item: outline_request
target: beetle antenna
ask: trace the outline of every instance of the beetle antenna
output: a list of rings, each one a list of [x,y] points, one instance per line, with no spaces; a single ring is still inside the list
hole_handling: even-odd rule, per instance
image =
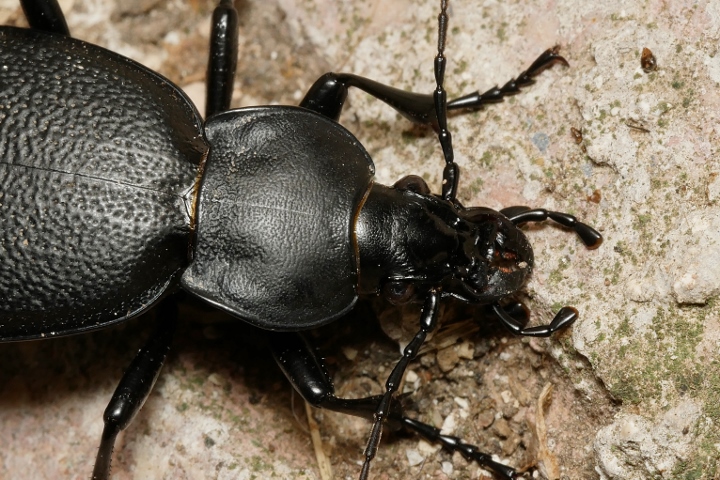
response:
[[[434,288],[429,293],[422,308],[420,322],[420,328],[412,340],[404,349],[403,356],[393,369],[386,382],[386,391],[379,403],[374,415],[374,421],[370,436],[365,451],[365,459],[360,476],[360,480],[367,480],[371,462],[377,452],[382,433],[383,424],[387,419],[390,411],[393,394],[397,391],[410,361],[414,359],[429,333],[433,331],[437,324],[439,302],[442,296],[439,288]],[[446,163],[443,174],[442,195],[444,199],[455,202],[459,173],[458,165],[454,163],[454,157],[451,134],[447,126],[447,94],[444,88],[444,77],[446,66],[446,58],[444,54],[447,33],[448,17],[447,10],[448,0],[442,0],[438,21],[438,51],[434,61],[434,73],[436,81],[436,88],[433,95],[436,115],[438,123],[438,136]]]
[[[447,94],[444,88],[444,80],[446,65],[446,58],[444,54],[448,22],[449,18],[447,12],[448,0],[441,0],[441,12],[438,16],[438,51],[434,63],[434,71],[436,82],[436,88],[433,95],[438,126],[438,136],[446,163],[443,173],[442,195],[445,200],[455,201],[459,175],[459,168],[454,162],[454,155],[451,134],[447,126]]]
[[[393,394],[397,391],[410,361],[416,357],[428,334],[434,330],[437,324],[440,300],[442,295],[439,289],[434,288],[429,293],[421,310],[420,329],[403,351],[403,356],[393,369],[386,382],[386,391],[379,403],[374,415],[374,422],[365,452],[365,459],[359,480],[367,480],[371,461],[376,455],[382,432],[383,424],[390,414]]]

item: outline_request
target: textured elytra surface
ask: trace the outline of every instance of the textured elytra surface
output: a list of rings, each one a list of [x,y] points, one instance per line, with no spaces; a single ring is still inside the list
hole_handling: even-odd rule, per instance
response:
[[[0,339],[18,339],[61,334],[98,327],[148,307],[167,287],[180,268],[186,265],[189,240],[189,200],[205,146],[199,132],[199,117],[184,95],[166,81],[140,66],[107,51],[79,42],[19,29],[3,28],[0,34],[0,214],[4,222],[0,239]]]

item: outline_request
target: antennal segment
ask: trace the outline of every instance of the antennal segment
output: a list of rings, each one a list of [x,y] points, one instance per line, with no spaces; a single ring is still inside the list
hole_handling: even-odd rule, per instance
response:
[[[438,17],[438,51],[434,63],[434,72],[437,85],[433,95],[438,126],[438,136],[446,163],[443,173],[442,195],[445,200],[455,201],[459,176],[459,168],[454,162],[454,155],[451,134],[447,126],[447,94],[444,88],[444,80],[446,65],[446,58],[444,54],[448,20],[447,10],[448,0],[441,0],[441,11]]]

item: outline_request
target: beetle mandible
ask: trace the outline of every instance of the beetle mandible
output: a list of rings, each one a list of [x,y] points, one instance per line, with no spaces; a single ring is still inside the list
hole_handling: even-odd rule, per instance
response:
[[[165,78],[135,62],[97,46],[71,38],[57,0],[21,0],[30,29],[0,27],[0,177],[2,184],[0,255],[0,342],[24,341],[85,332],[134,318],[160,302],[162,323],[126,371],[105,412],[105,425],[93,473],[95,479],[108,479],[115,438],[130,423],[153,387],[171,343],[176,315],[171,303],[162,300],[177,287],[266,332],[275,358],[294,388],[312,405],[367,418],[373,422],[360,479],[367,479],[385,424],[409,430],[493,471],[502,478],[516,478],[515,469],[496,462],[473,446],[407,416],[393,397],[410,361],[437,324],[439,302],[449,298],[488,307],[513,334],[545,337],[573,323],[578,313],[571,307],[562,308],[549,325],[526,327],[527,314],[515,304],[500,304],[523,286],[533,267],[533,251],[519,225],[549,219],[574,230],[590,249],[601,245],[601,234],[568,214],[519,206],[498,210],[462,206],[456,197],[459,169],[454,161],[447,111],[473,111],[517,93],[545,68],[557,62],[567,63],[555,48],[545,51],[530,67],[505,85],[449,100],[444,87],[447,1],[441,1],[437,55],[434,64],[436,88],[432,94],[405,92],[353,74],[328,72],[314,83],[298,107],[276,106],[229,109],[237,55],[238,17],[231,0],[221,0],[213,15],[205,122],[181,90]],[[300,331],[343,319],[362,295],[382,295],[394,303],[422,303],[419,329],[388,378],[384,395],[351,400],[336,397],[329,376]],[[350,87],[358,88],[384,102],[414,123],[430,126],[437,132],[445,161],[442,192],[436,196],[419,176],[406,176],[390,188],[373,182],[374,163],[359,141],[337,122]]]

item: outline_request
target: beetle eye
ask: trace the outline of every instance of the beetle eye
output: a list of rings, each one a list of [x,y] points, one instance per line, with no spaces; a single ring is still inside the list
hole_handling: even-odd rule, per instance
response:
[[[415,291],[415,289],[413,285],[409,283],[400,281],[391,281],[383,284],[383,294],[392,304],[405,304],[413,298]]]
[[[398,181],[394,184],[394,188],[402,191],[409,190],[413,192],[426,195],[430,193],[430,190],[427,184],[421,177],[414,175],[409,175],[404,177]]]

